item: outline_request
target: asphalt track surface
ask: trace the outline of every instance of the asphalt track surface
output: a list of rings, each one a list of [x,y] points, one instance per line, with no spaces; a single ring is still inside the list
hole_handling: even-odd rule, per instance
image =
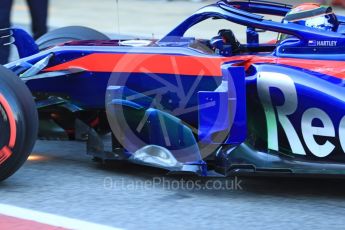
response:
[[[77,142],[38,141],[31,158],[20,171],[8,180],[0,184],[0,191],[1,203],[63,216],[124,229],[276,229],[344,229],[345,201],[345,191],[344,180],[340,179],[267,178],[263,177],[243,177],[237,178],[237,186],[231,184],[236,178],[223,179],[219,178],[208,179],[174,176],[166,176],[164,171],[154,169],[146,167],[124,164],[113,165],[112,167],[104,167],[92,161],[85,153],[85,144]],[[181,183],[182,178],[185,182]]]

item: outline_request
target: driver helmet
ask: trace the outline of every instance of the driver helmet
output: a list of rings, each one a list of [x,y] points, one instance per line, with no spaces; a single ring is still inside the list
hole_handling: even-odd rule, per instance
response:
[[[332,7],[325,5],[321,5],[317,3],[305,3],[297,6],[290,10],[283,19],[283,23],[294,23],[302,25],[309,27],[323,30],[328,31],[336,31],[338,26],[338,21],[336,16],[333,11]],[[286,35],[280,34],[278,40],[280,41],[286,38]]]

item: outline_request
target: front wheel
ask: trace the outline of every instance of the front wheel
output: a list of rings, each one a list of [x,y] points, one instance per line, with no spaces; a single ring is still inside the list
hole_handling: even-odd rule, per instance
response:
[[[24,83],[14,73],[2,66],[0,66],[0,182],[10,176],[20,168],[26,160],[31,152],[37,137],[38,121],[38,117],[36,107],[32,96],[29,90]]]

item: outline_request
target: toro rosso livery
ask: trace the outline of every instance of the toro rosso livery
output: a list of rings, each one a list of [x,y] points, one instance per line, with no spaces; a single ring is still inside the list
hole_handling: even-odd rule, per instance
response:
[[[330,7],[313,4],[304,4],[297,7],[265,1],[220,1],[201,9],[188,18],[160,40],[118,39],[112,40],[93,30],[80,27],[63,28],[45,35],[36,42],[21,29],[3,30],[13,37],[13,43],[17,46],[21,59],[6,65],[2,72],[24,82],[34,97],[39,117],[39,139],[70,139],[87,141],[87,152],[100,162],[123,160],[166,169],[172,173],[192,173],[204,176],[213,175],[228,175],[244,172],[255,173],[328,174],[345,175],[345,93],[344,88],[345,68],[345,17],[334,14]],[[236,29],[224,28],[208,39],[198,39],[184,35],[194,26],[208,19],[224,21],[246,27],[246,42],[236,40],[240,36]],[[260,43],[260,37],[266,32],[276,32],[278,39],[267,43]],[[20,110],[14,110],[13,114],[23,127],[19,132],[24,132],[27,122]],[[0,102],[4,109],[3,117],[12,112],[6,111],[7,105],[0,93]],[[272,15],[280,17],[278,21],[267,20],[265,15]],[[11,141],[3,140],[1,144],[12,150]],[[26,155],[31,144],[27,148],[16,152]],[[0,159],[1,168],[5,168],[4,162]],[[35,120],[35,113],[31,111],[31,118]],[[31,127],[31,133],[32,137],[36,131]]]

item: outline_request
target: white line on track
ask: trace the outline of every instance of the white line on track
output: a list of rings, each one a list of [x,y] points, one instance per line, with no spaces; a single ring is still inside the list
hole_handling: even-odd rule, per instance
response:
[[[76,219],[65,217],[47,213],[37,211],[18,207],[4,204],[0,204],[0,214],[7,216],[14,217],[20,219],[38,222],[39,223],[49,225],[56,227],[60,227],[68,229],[79,230],[95,230],[93,229],[102,230],[122,230],[122,229],[93,223]]]

